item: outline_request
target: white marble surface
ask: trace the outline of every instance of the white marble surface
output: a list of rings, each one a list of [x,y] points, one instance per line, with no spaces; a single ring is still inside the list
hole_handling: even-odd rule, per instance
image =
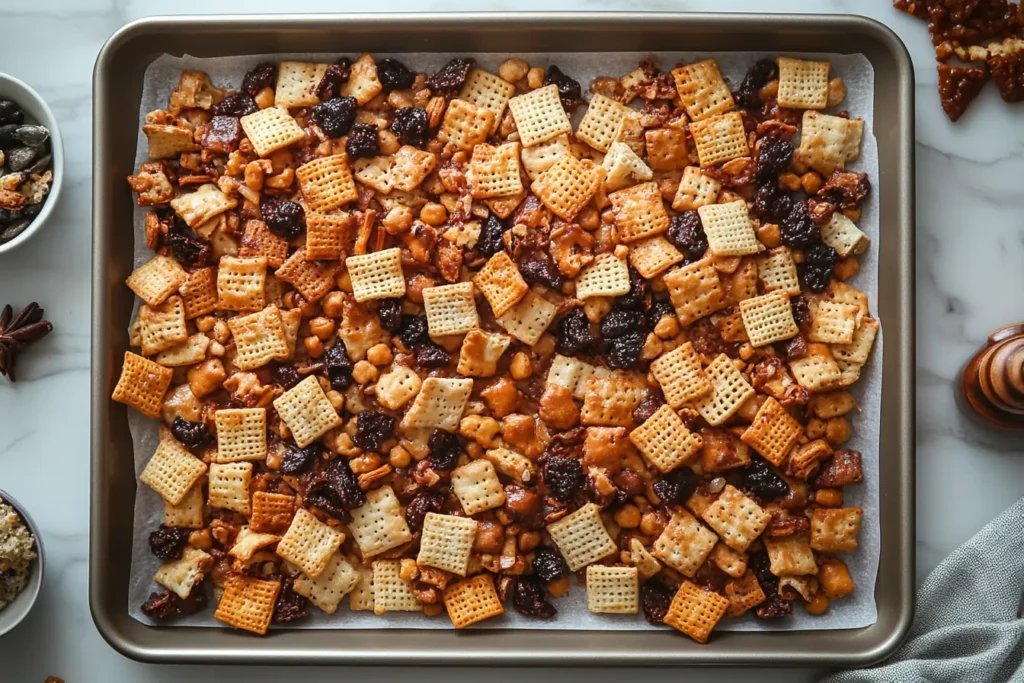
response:
[[[108,36],[127,21],[158,13],[204,13],[214,11],[339,11],[345,5],[334,0],[254,0],[232,5],[196,0],[157,3],[150,0],[6,0],[0,3],[0,69],[27,81],[47,99],[60,122],[65,142],[68,175],[59,208],[44,232],[16,252],[0,256],[0,301],[21,305],[38,299],[57,330],[21,360],[17,385],[0,380],[0,486],[28,506],[43,531],[49,567],[40,604],[21,628],[0,640],[0,680],[11,683],[41,683],[48,674],[73,682],[273,681],[287,674],[270,669],[149,666],[126,660],[109,648],[92,625],[87,602],[88,460],[91,78],[95,54]],[[1004,106],[991,86],[958,125],[951,125],[939,109],[934,64],[924,25],[892,10],[889,0],[776,0],[771,9],[788,12],[855,12],[871,15],[895,29],[911,49],[917,72],[918,302],[918,579],[923,578],[943,557],[1024,493],[1024,438],[998,438],[966,424],[954,408],[950,385],[960,364],[993,327],[1024,318],[1020,293],[1024,288],[1024,189],[1024,108]],[[486,5],[465,0],[394,1],[373,6],[383,11],[478,10],[620,10],[764,11],[761,0],[647,0],[494,0]],[[685,674],[703,680],[736,681],[753,679],[751,670],[691,670]],[[494,672],[426,671],[418,676],[430,680],[476,680]],[[760,671],[756,680],[814,680],[816,671]],[[505,672],[499,678],[565,679],[565,672]],[[311,682],[333,680],[347,672],[312,668],[302,676]],[[594,682],[621,680],[625,672],[606,669],[587,674]],[[373,672],[374,680],[398,680],[409,674],[397,669]],[[654,671],[648,680],[677,678],[678,673]]]

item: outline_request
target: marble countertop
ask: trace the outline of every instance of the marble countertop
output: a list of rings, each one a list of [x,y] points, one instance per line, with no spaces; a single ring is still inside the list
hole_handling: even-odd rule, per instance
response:
[[[281,674],[272,669],[150,666],[126,660],[105,644],[92,623],[87,600],[90,266],[91,75],[95,55],[108,36],[128,21],[158,13],[206,13],[222,7],[206,0],[158,3],[147,0],[48,0],[1,3],[0,69],[28,82],[48,100],[60,123],[65,143],[67,177],[61,202],[45,232],[14,252],[0,256],[0,301],[20,306],[37,299],[56,329],[19,362],[19,383],[0,382],[0,485],[27,506],[42,530],[49,565],[40,602],[25,624],[0,641],[1,678],[12,683],[40,683],[50,674],[70,682],[275,681]],[[933,56],[924,25],[892,9],[890,0],[779,0],[771,5],[775,12],[865,13],[891,26],[912,52],[917,77],[918,353],[918,581],[946,555],[1024,493],[1024,457],[1017,453],[1024,440],[993,436],[966,423],[956,410],[950,386],[959,366],[992,328],[1024,318],[1020,292],[1024,290],[1024,192],[1019,181],[1024,175],[1024,110],[1004,105],[990,86],[958,125],[950,124],[939,108]],[[554,0],[491,0],[486,9],[527,10],[764,11],[761,0]],[[256,12],[339,11],[336,0],[249,0],[223,9]],[[485,5],[465,0],[394,0],[375,8],[388,11],[479,10]],[[816,671],[758,670],[757,680],[814,680]],[[428,671],[422,676],[446,681],[479,680],[484,670],[465,669],[452,672]],[[750,677],[746,671],[718,669],[692,672],[704,680],[739,681]],[[564,672],[502,672],[501,678],[564,679]],[[311,669],[302,674],[311,683],[339,678],[339,670]],[[625,672],[607,669],[587,674],[595,682],[620,680]],[[375,680],[398,680],[402,670],[375,670]],[[644,677],[666,680],[679,674],[654,671]]]

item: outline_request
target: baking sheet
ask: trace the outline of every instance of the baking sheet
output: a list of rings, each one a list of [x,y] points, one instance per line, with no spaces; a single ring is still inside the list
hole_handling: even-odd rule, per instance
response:
[[[859,416],[853,416],[854,437],[844,446],[863,452],[864,483],[844,490],[844,505],[864,508],[858,552],[843,555],[858,589],[854,594],[834,603],[827,614],[814,618],[798,607],[786,619],[762,621],[749,614],[741,619],[724,618],[717,629],[739,631],[849,629],[868,626],[878,619],[874,594],[880,550],[879,489],[878,477],[882,363],[882,334],[878,337],[873,354],[852,391],[861,407]],[[860,156],[849,168],[867,173],[874,189],[865,202],[858,226],[872,239],[872,247],[860,258],[860,272],[850,283],[867,293],[872,314],[877,311],[879,208],[878,150],[873,127],[874,71],[865,56],[810,53],[782,53],[789,56],[830,60],[834,75],[843,77],[848,95],[839,107],[866,121]],[[235,91],[246,71],[262,61],[296,60],[333,63],[338,54],[268,54],[241,57],[204,59],[163,55],[147,68],[140,108],[136,166],[146,161],[147,142],[140,129],[146,112],[164,108],[182,70],[191,69],[207,72],[216,86]],[[504,616],[484,621],[472,628],[608,630],[655,630],[641,615],[595,615],[586,610],[585,586],[575,582],[569,595],[552,601],[559,613],[551,620],[527,619],[510,609]],[[141,623],[157,624],[141,613],[141,605],[159,586],[151,581],[160,563],[149,550],[148,535],[163,522],[163,500],[149,488],[139,484],[135,500],[132,563],[129,590],[129,614]],[[289,628],[380,629],[393,628],[416,629],[453,628],[445,617],[428,618],[419,613],[390,613],[382,618],[369,612],[352,612],[344,600],[335,615],[327,615],[311,605],[309,618]],[[553,60],[549,54],[517,54],[532,65],[546,67],[553,62],[586,87],[596,75],[619,76],[633,70],[649,53],[561,53]],[[713,56],[734,89],[757,58],[776,57],[779,53],[743,52],[657,53],[663,67]],[[158,445],[157,422],[129,409],[128,418],[134,446],[136,474],[140,473]],[[429,72],[440,67],[453,55],[400,53],[374,53],[375,58],[395,56],[415,70]],[[145,208],[134,208],[135,267],[147,261],[153,254],[145,245],[144,224]],[[211,609],[162,626],[219,627]],[[480,66],[494,72],[507,55],[472,54]],[[582,106],[574,119],[574,125],[583,114]]]

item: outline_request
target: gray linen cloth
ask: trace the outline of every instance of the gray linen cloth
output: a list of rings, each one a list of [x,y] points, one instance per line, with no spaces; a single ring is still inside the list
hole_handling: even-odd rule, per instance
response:
[[[942,562],[925,581],[919,591],[914,620],[907,640],[889,660],[874,668],[845,671],[826,677],[821,683],[927,682],[932,683],[994,683],[1024,680],[1024,621],[1020,614],[1022,594],[1024,590],[1024,502],[1024,498],[1015,504]]]

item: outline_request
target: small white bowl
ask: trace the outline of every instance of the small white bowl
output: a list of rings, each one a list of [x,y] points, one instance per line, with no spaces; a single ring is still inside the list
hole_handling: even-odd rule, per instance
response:
[[[22,592],[17,595],[13,601],[0,611],[0,637],[12,630],[28,615],[35,603],[42,587],[44,570],[44,554],[41,533],[22,505],[0,489],[0,499],[12,507],[21,517],[26,526],[34,538],[37,558],[31,562],[28,583]]]
[[[58,201],[64,173],[64,159],[62,142],[57,121],[47,104],[35,91],[23,82],[11,76],[0,73],[0,99],[10,99],[21,107],[25,113],[25,122],[46,127],[49,131],[52,159],[53,179],[49,193],[40,212],[29,226],[13,239],[0,245],[0,254],[12,250],[32,237],[46,223]]]

